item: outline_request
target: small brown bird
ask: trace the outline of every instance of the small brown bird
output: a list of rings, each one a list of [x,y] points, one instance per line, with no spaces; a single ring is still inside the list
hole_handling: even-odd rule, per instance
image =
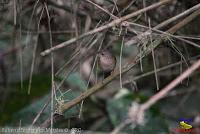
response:
[[[104,78],[108,77],[115,68],[116,64],[116,57],[108,50],[104,50],[100,52],[99,55],[99,66],[101,70],[101,71],[104,75]]]

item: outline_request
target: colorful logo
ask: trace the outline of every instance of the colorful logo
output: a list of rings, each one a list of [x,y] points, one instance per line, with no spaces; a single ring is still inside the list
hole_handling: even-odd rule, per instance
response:
[[[186,123],[183,121],[182,121],[178,124],[180,124],[181,128],[187,129],[191,129],[192,127],[193,126]]]
[[[178,120],[179,127],[175,128],[177,129],[172,130],[177,133],[194,133],[195,134],[196,132],[196,130],[194,129],[190,123],[192,123],[192,118],[182,118]]]

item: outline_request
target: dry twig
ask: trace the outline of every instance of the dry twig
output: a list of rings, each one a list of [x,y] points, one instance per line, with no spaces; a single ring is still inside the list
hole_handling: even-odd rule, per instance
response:
[[[127,125],[131,123],[133,123],[137,124],[143,120],[145,111],[151,107],[151,106],[164,97],[175,87],[182,81],[188,77],[196,70],[200,67],[200,60],[197,60],[192,66],[175,79],[167,85],[167,86],[160,90],[161,91],[151,97],[148,101],[141,105],[135,110],[131,110],[131,109],[135,109],[135,105],[132,105],[134,106],[130,108],[129,114],[129,118],[127,119],[123,122],[117,127],[112,131],[112,134],[116,134],[120,132],[120,130],[126,126]]]
[[[60,49],[69,45],[83,38],[96,33],[100,32],[104,30],[120,24],[121,23],[127,20],[140,14],[153,9],[165,4],[166,4],[172,1],[173,0],[163,0],[159,2],[151,5],[145,8],[144,8],[132,13],[120,18],[116,19],[111,22],[107,24],[92,30],[88,32],[83,34],[78,37],[73,38],[56,46],[46,50],[42,52],[41,53],[42,57],[43,56],[47,55],[53,51]],[[122,25],[126,25],[128,24],[124,24]]]

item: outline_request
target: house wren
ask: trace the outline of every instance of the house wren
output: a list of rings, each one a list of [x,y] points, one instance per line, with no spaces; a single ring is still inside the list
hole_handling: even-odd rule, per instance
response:
[[[107,50],[104,50],[100,52],[99,55],[99,66],[101,70],[101,71],[104,75],[104,78],[108,77],[114,69],[116,65],[116,58],[111,52]]]

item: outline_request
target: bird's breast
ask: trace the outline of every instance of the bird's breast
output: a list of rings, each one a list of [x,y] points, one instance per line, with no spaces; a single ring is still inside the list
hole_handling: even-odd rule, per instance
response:
[[[113,71],[115,67],[116,62],[115,59],[111,59],[107,58],[108,59],[100,59],[100,68],[104,71],[106,72]]]

